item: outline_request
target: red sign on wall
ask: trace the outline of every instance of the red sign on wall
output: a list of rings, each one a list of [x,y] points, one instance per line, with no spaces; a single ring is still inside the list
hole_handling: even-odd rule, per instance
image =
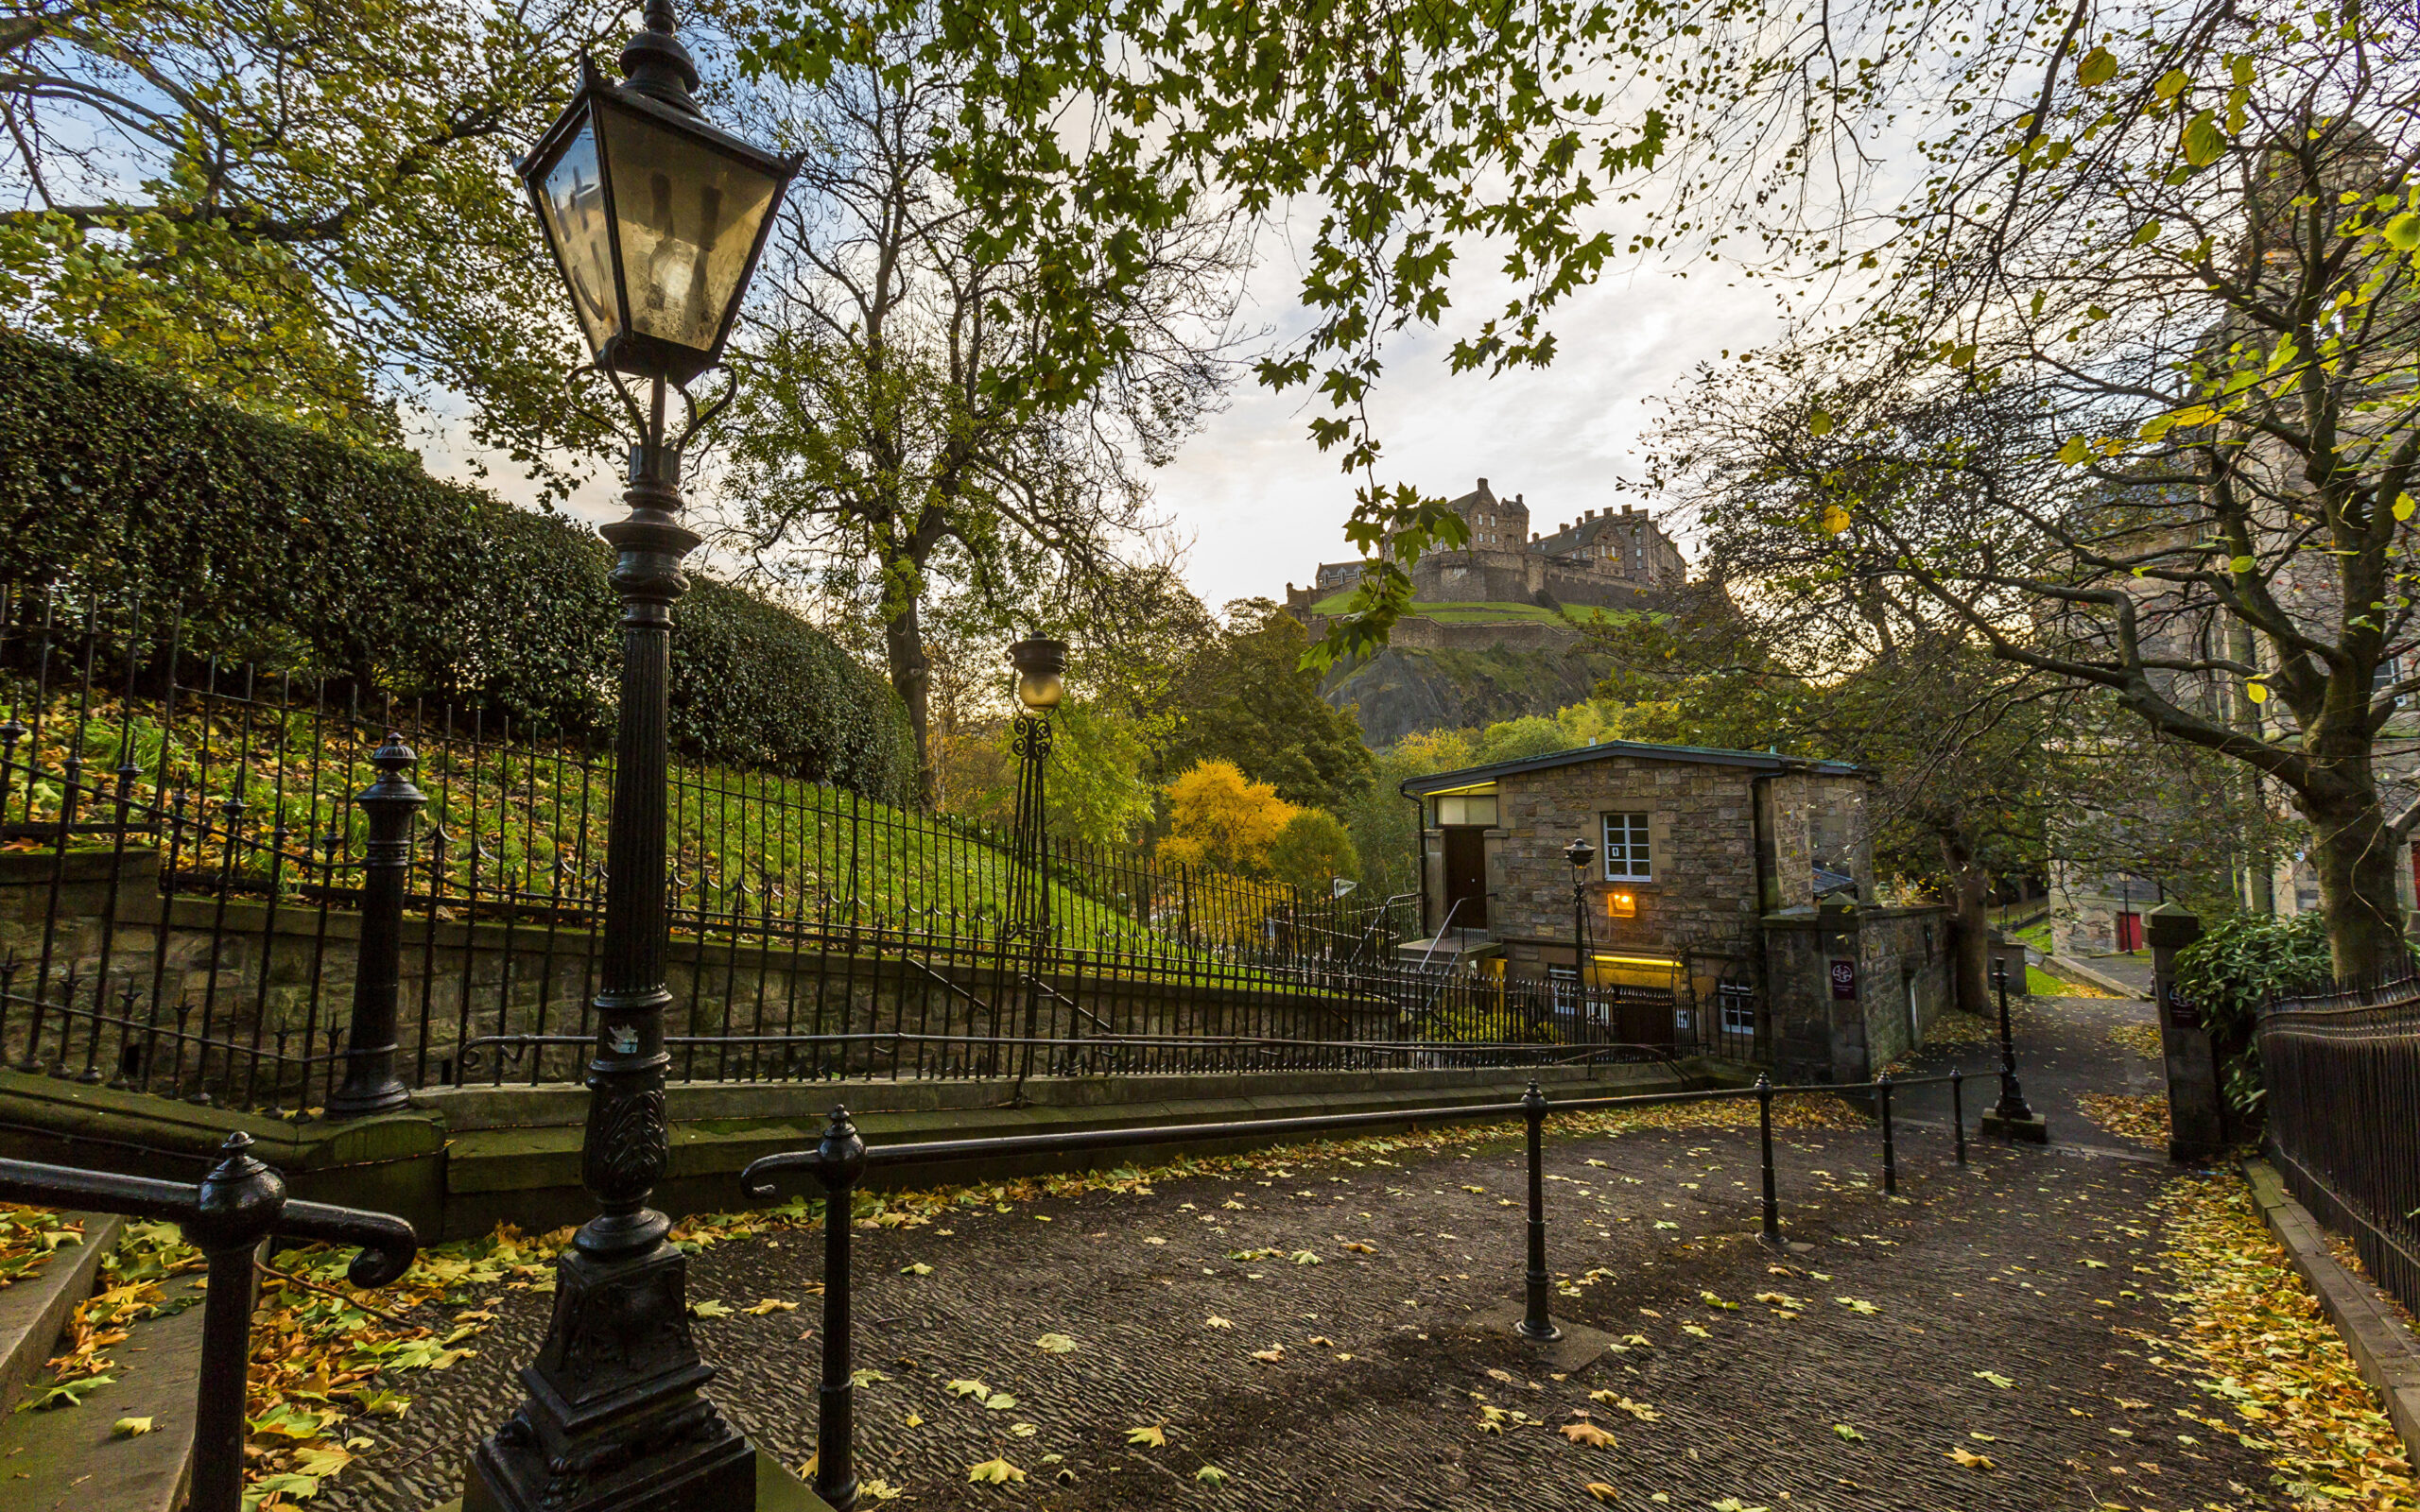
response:
[[[1829,975],[1831,997],[1835,1000],[1855,1000],[1858,995],[1858,973],[1857,963],[1851,959],[1835,958],[1829,962]]]

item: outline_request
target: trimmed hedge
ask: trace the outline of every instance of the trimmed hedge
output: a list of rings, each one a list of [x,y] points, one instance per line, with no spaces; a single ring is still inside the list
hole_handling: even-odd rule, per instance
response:
[[[609,548],[577,522],[516,508],[481,490],[433,480],[409,454],[378,455],[241,412],[107,361],[0,331],[0,383],[10,422],[0,462],[0,582],[74,581],[107,594],[140,594],[149,615],[181,610],[195,648],[505,716],[534,733],[594,736],[610,731],[619,636]],[[890,802],[912,792],[913,758],[903,708],[885,680],[785,609],[693,572],[672,643],[672,739],[689,756],[834,782]]]

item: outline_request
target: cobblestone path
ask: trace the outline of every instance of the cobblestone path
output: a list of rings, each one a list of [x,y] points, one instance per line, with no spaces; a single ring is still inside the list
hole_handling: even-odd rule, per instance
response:
[[[1595,1505],[1969,1512],[2281,1507],[2260,1456],[2201,1419],[2214,1405],[2159,1363],[2170,1322],[2150,1202],[2170,1175],[2165,1163],[2111,1150],[1975,1148],[1974,1165],[1953,1165],[1946,1130],[1912,1130],[1902,1145],[1901,1198],[1881,1195],[1877,1137],[1868,1130],[1791,1129],[1778,1142],[1789,1254],[1755,1245],[1754,1127],[1647,1130],[1548,1143],[1550,1261],[1563,1277],[1557,1318],[1612,1334],[1620,1349],[1562,1361],[1509,1333],[1521,1265],[1518,1148],[1508,1142],[1448,1151],[1357,1149],[1288,1165],[1063,1198],[968,1206],[925,1226],[859,1234],[858,1360],[880,1376],[858,1392],[859,1470],[927,1507],[1574,1508]],[[793,1467],[813,1452],[819,1234],[794,1233],[721,1243],[696,1258],[692,1295],[732,1310],[696,1323],[728,1415]],[[497,1421],[545,1322],[546,1297],[505,1294],[477,1358],[409,1383],[416,1402],[316,1505],[420,1512],[457,1490],[467,1435]],[[999,1456],[1027,1473],[1017,1485],[969,1485],[968,1468]],[[1614,1435],[1599,1447],[1557,1431],[1585,1420]],[[767,1297],[800,1302],[798,1311],[744,1312]],[[1129,1444],[1139,1427],[1161,1428],[1163,1447]],[[1073,1340],[1070,1353],[1037,1348],[1046,1332]]]

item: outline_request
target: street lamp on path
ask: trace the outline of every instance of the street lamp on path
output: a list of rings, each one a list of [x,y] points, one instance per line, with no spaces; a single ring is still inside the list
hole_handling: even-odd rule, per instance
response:
[[[1584,1017],[1583,1000],[1588,951],[1585,919],[1586,887],[1597,849],[1583,836],[1573,841],[1562,853],[1574,869],[1574,967],[1573,1007],[1575,1028]]]
[[[527,1400],[477,1448],[465,1488],[463,1512],[749,1512],[757,1506],[755,1452],[700,1392],[715,1376],[696,1351],[687,1321],[685,1256],[666,1240],[670,1221],[646,1205],[668,1163],[664,1022],[668,927],[666,898],[668,661],[672,606],[687,586],[680,563],[700,540],[681,522],[680,451],[704,415],[683,387],[717,366],[779,199],[800,161],[766,152],[706,124],[690,96],[699,74],[674,31],[672,0],[647,0],[644,27],[621,52],[622,82],[606,81],[584,56],[580,89],[519,169],[597,367],[619,394],[641,438],[631,453],[626,518],[600,529],[618,556],[611,578],[621,599],[622,652],[595,1053],[585,1079],[592,1095],[582,1145],[581,1180],[600,1207],[560,1258],[553,1318],[534,1361],[520,1373]],[[677,435],[667,427],[667,392],[680,395],[687,421]]]
[[[1010,657],[1017,674],[1016,692],[1020,706],[1012,730],[1012,748],[1020,763],[1013,820],[1015,852],[1024,872],[1015,899],[1017,909],[1011,925],[1038,952],[1047,940],[1050,928],[1046,769],[1052,741],[1051,713],[1063,700],[1066,643],[1032,636],[1010,646]]]
[[[1998,1028],[2002,1063],[2000,1074],[2001,1091],[1997,1104],[1980,1120],[1981,1132],[2012,1140],[2047,1143],[2047,1125],[2028,1106],[2018,1081],[2008,997],[2007,957],[1995,953],[1992,964],[1992,978],[1997,993]]]

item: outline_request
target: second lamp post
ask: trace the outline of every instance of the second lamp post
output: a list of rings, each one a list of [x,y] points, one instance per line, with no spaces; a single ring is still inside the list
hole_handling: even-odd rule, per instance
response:
[[[1046,799],[1046,764],[1052,743],[1051,714],[1063,699],[1066,652],[1065,642],[1031,636],[1010,646],[1010,656],[1017,675],[1015,690],[1020,706],[1012,727],[1012,748],[1019,764],[1013,823],[1014,852],[1020,874],[1014,895],[1011,930],[1038,954],[1047,943],[1051,931]]]

